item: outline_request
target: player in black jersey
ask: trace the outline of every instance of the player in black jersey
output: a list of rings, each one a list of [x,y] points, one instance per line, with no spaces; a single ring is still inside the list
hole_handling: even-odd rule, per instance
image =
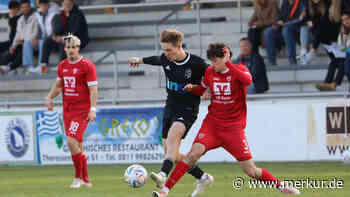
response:
[[[139,64],[146,64],[162,66],[166,76],[166,87],[168,95],[167,97],[163,122],[162,138],[166,157],[163,163],[160,173],[151,173],[151,179],[156,182],[158,188],[162,188],[165,183],[166,178],[172,169],[175,162],[179,161],[185,156],[179,153],[179,149],[181,142],[197,118],[199,110],[200,97],[185,91],[182,89],[188,84],[200,84],[203,76],[208,65],[202,58],[184,51],[182,47],[183,35],[182,33],[176,30],[167,29],[162,32],[160,37],[161,45],[163,52],[162,56],[154,56],[142,58],[134,57],[129,60],[130,66],[139,66]],[[191,196],[196,196],[213,182],[213,176],[203,172],[198,166],[195,166],[187,172],[192,175],[197,179],[197,187]]]

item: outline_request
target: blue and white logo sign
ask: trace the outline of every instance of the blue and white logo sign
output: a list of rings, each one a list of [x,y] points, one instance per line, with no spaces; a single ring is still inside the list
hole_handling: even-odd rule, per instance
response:
[[[30,140],[30,131],[25,121],[20,118],[16,118],[9,121],[7,126],[6,127],[5,140],[9,153],[16,158],[20,158],[24,156],[28,150],[28,148]]]

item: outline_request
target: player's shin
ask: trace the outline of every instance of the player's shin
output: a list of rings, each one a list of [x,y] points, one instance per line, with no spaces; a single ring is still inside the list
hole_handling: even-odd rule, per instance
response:
[[[194,177],[199,180],[203,176],[204,172],[198,165],[195,165],[187,171],[188,173]]]
[[[181,178],[181,177],[192,167],[186,163],[182,161],[178,162],[175,168],[168,179],[165,184],[165,187],[170,190],[174,187],[174,186]]]
[[[83,155],[82,156],[82,165],[83,163],[82,168],[82,178],[85,183],[90,183],[90,180],[88,174],[87,159],[85,154]]]
[[[170,159],[165,159],[163,162],[162,169],[161,167],[161,172],[162,176],[163,176],[167,177],[172,169],[174,164],[174,162]]]
[[[81,179],[82,175],[82,154],[80,153],[76,153],[78,154],[72,154],[72,159],[75,170],[75,178],[80,179]]]
[[[261,168],[262,172],[261,177],[260,175],[259,180],[263,181],[268,184],[275,184],[273,185],[277,187],[277,188],[280,187],[281,184],[279,179],[273,176],[270,172],[263,168]]]

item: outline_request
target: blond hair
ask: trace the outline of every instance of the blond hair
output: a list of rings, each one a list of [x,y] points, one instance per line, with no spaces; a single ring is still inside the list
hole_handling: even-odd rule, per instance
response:
[[[79,46],[80,48],[81,43],[80,39],[76,36],[73,35],[73,34],[69,34],[63,38],[65,45],[70,44],[72,44],[74,46]]]
[[[161,42],[164,43],[170,43],[174,46],[178,46],[181,45],[182,41],[184,40],[184,36],[183,33],[174,29],[165,29],[165,30],[161,32],[160,39]]]

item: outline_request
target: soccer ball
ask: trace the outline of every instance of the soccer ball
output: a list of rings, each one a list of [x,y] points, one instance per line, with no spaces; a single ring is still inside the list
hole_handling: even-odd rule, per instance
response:
[[[141,187],[146,183],[147,179],[147,171],[143,166],[136,164],[130,166],[125,170],[124,179],[125,177],[125,181],[130,187],[137,188]]]
[[[349,164],[350,164],[350,150],[347,150],[343,152],[343,162]]]

